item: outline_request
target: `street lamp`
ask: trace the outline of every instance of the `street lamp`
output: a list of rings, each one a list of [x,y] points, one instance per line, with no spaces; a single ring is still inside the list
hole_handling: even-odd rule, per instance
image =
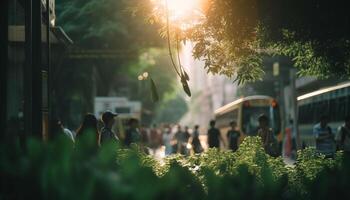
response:
[[[142,85],[141,81],[143,81],[148,79],[149,74],[148,72],[144,72],[138,76],[139,83],[138,84],[138,92],[140,98],[141,95],[141,89]]]
[[[144,72],[142,76],[146,79],[147,79],[149,74],[147,73],[149,72]]]

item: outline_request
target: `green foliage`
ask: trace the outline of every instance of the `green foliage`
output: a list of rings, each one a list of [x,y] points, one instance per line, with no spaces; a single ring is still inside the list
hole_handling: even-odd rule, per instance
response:
[[[261,57],[268,55],[278,55],[291,57],[295,65],[300,71],[300,75],[310,75],[324,78],[332,76],[346,78],[350,78],[350,44],[349,13],[345,7],[345,2],[312,1],[294,0],[281,1],[275,0],[201,0],[202,5],[199,9],[203,15],[192,27],[186,30],[173,30],[183,40],[191,40],[195,45],[193,53],[197,59],[204,59],[207,72],[224,74],[230,77],[235,77],[241,83],[260,79],[263,74]],[[152,13],[149,6],[137,10],[143,15],[165,26],[163,22],[164,10],[157,10]],[[174,27],[177,24],[169,24]]]
[[[142,18],[138,18],[131,15],[128,11],[129,7],[133,2],[130,0],[61,0],[56,2],[56,16],[57,14],[56,26],[61,26],[73,41],[73,45],[63,51],[66,52],[61,56],[62,50],[60,49],[57,53],[59,60],[52,61],[53,66],[52,71],[55,75],[53,83],[51,97],[55,115],[62,119],[71,129],[76,128],[81,120],[77,116],[82,115],[93,110],[93,96],[108,96],[112,95],[125,96],[133,100],[136,98],[138,86],[137,75],[133,73],[142,68],[140,56],[151,47],[162,47],[164,42],[158,35],[157,29],[160,28],[156,25],[150,25]],[[161,99],[164,88],[170,90],[167,84],[171,82],[166,75],[162,76],[157,74],[151,74],[157,84],[165,79],[167,81],[161,86],[157,85],[159,90],[159,96]],[[151,98],[149,94],[150,90],[147,90],[147,98],[142,98],[146,95],[137,98],[146,100],[142,102],[146,110],[153,110]]]
[[[65,138],[60,138],[55,142],[45,144],[36,140],[29,140],[24,150],[17,145],[11,145],[1,144],[0,149],[0,171],[2,178],[0,193],[0,199],[19,199],[26,198],[47,199],[165,199],[328,199],[334,195],[349,195],[346,190],[349,185],[347,178],[349,174],[348,168],[349,164],[347,159],[342,163],[342,152],[338,153],[335,159],[327,159],[317,154],[314,149],[310,148],[298,152],[298,159],[295,165],[291,167],[284,164],[281,158],[273,158],[263,152],[261,139],[256,137],[247,137],[240,146],[238,152],[222,151],[215,149],[210,149],[202,154],[185,157],[181,155],[173,155],[160,161],[146,154],[142,148],[135,145],[128,149],[113,143],[97,148],[93,135],[86,135],[74,146]]]
[[[338,151],[334,159],[326,159],[324,155],[317,153],[315,148],[310,147],[303,150],[299,150],[297,154],[297,161],[293,169],[289,169],[289,179],[291,187],[291,191],[298,194],[303,196],[307,199],[311,198],[308,188],[311,185],[317,183],[317,177],[323,172],[328,169],[334,169],[341,168],[342,153]]]
[[[165,50],[158,48],[150,48],[142,53],[139,58],[134,64],[130,65],[124,73],[129,75],[130,79],[128,85],[131,91],[138,91],[130,93],[130,98],[134,100],[138,100],[142,102],[143,109],[152,112],[148,115],[144,114],[143,118],[145,123],[152,123],[153,120],[159,119],[162,114],[161,110],[168,109],[174,109],[172,108],[166,107],[170,100],[166,97],[173,95],[177,91],[176,84],[176,74],[173,70],[169,59],[167,54]],[[137,80],[138,76],[144,74],[142,73],[147,72],[149,76],[154,80],[156,88],[157,95],[159,100],[156,105],[152,98],[153,93],[152,88],[148,87],[145,81],[149,82],[148,78],[142,81]],[[179,110],[186,108],[184,107]]]
[[[133,17],[126,11],[130,5],[130,1],[124,0],[120,0],[116,1],[112,0],[80,0],[72,1],[66,0],[56,1],[57,24],[63,27],[64,29],[77,45],[88,48],[119,49],[121,53],[126,53],[133,49],[146,47],[151,43],[156,46],[162,43],[159,37],[155,37],[156,32],[155,28],[145,23],[143,19]]]
[[[154,120],[155,123],[177,123],[181,118],[187,111],[188,110],[188,106],[183,97],[177,94],[176,89],[175,92],[169,93],[166,94],[161,104],[157,105],[156,112]]]

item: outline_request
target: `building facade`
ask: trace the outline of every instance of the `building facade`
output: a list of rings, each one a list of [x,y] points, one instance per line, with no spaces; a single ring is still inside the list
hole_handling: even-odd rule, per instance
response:
[[[33,136],[47,140],[49,136],[50,104],[50,80],[53,75],[50,72],[51,67],[56,64],[55,59],[67,46],[72,43],[63,30],[59,27],[55,26],[55,0],[2,0],[0,9],[1,21],[0,27],[1,31],[1,79],[0,97],[1,99],[1,133],[4,138],[26,138],[29,136]]]

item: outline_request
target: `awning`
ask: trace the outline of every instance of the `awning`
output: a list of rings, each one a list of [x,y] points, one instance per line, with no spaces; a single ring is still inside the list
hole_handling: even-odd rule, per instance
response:
[[[59,44],[68,45],[66,46],[73,44],[73,42],[67,35],[61,27],[57,26],[51,28],[50,36],[50,40],[51,44]],[[17,26],[9,26],[8,29],[8,36],[9,42],[25,42],[25,26],[21,25]],[[44,42],[46,42],[46,26],[42,26],[42,31],[41,35],[43,43]]]

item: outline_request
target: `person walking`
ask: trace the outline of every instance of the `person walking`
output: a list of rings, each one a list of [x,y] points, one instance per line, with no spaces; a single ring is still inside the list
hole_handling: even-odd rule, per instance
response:
[[[106,111],[102,114],[102,118],[103,126],[101,130],[99,143],[100,145],[104,145],[104,144],[112,141],[119,142],[119,139],[117,135],[113,132],[112,128],[115,122],[115,117],[119,115],[118,114],[110,111]]]
[[[215,120],[211,120],[210,123],[210,127],[208,131],[208,144],[209,148],[219,148],[220,146],[220,139],[223,143],[224,140],[223,140],[219,129],[215,128],[215,124],[216,124]]]
[[[185,145],[187,145],[189,140],[191,136],[191,134],[189,132],[189,127],[187,126],[185,126],[185,131],[184,129],[182,141]]]
[[[182,131],[182,129],[181,125],[178,125],[177,130],[177,132],[176,132],[174,137],[176,141],[176,152],[184,155],[186,154],[186,145],[183,144],[186,142],[186,135],[185,131]]]
[[[138,144],[141,145],[141,135],[139,129],[139,121],[137,119],[133,118],[130,118],[128,124],[129,126],[127,130],[126,131],[125,139],[124,144],[129,147],[132,143]]]
[[[172,137],[171,131],[170,127],[165,127],[164,132],[162,137],[163,143],[163,144],[165,147],[165,155],[169,155],[173,153],[173,148],[171,143]]]
[[[100,145],[99,144],[99,133],[97,127],[97,120],[95,116],[93,114],[89,113],[85,115],[82,123],[76,132],[76,136],[75,141],[78,142],[83,138],[85,137],[89,137],[91,134],[93,138],[94,138],[96,142],[96,146]]]
[[[145,146],[149,145],[149,132],[147,127],[144,123],[143,125],[141,125],[140,129],[141,141]]]
[[[196,153],[201,153],[203,152],[203,148],[200,142],[199,137],[199,125],[195,125],[193,133],[192,142],[192,146],[195,154]]]
[[[230,122],[231,129],[227,132],[227,137],[229,144],[229,149],[233,151],[233,152],[237,151],[238,147],[238,140],[240,136],[240,132],[237,129],[237,125],[236,121],[231,121],[233,122]]]
[[[345,155],[348,157],[350,157],[350,116],[346,116],[344,122],[344,124],[339,127],[338,126],[338,131],[336,139],[338,146],[339,149],[344,151]]]
[[[313,134],[315,138],[316,142],[316,150],[320,153],[324,154],[327,158],[331,158],[334,156],[336,148],[335,145],[335,138],[330,127],[328,125],[328,116],[323,115],[325,116],[321,116],[320,121],[320,122],[313,127]]]
[[[69,129],[65,128],[60,119],[53,119],[50,124],[50,129],[51,139],[56,139],[54,138],[58,137],[63,134],[70,139],[70,141],[74,143],[75,141],[75,139],[72,132]]]
[[[159,147],[160,143],[160,139],[159,138],[161,137],[158,129],[156,124],[153,124],[153,126],[150,131],[150,142],[149,140],[151,151],[152,149],[152,153],[155,154],[155,153]]]
[[[261,137],[263,144],[264,149],[266,153],[274,157],[276,157],[278,156],[280,151],[279,150],[277,142],[270,127],[269,126],[269,118],[265,115],[263,114],[259,116],[258,121],[259,123],[258,136]]]

